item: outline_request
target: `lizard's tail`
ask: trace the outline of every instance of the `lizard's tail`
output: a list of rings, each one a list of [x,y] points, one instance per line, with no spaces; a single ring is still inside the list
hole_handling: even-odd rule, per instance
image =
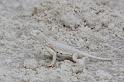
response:
[[[101,60],[105,60],[109,61],[113,59],[109,58],[103,58],[90,55],[86,53],[82,53],[83,55],[84,56],[96,59]]]

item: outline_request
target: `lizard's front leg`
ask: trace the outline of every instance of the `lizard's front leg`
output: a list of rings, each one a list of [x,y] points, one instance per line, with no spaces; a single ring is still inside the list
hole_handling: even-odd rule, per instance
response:
[[[52,62],[47,66],[50,67],[54,67],[56,62],[57,55],[55,51],[50,48],[46,47],[48,51],[53,57],[52,58]]]

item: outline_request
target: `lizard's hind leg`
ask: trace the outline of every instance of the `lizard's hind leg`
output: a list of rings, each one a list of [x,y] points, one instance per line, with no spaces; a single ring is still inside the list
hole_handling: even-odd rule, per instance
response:
[[[78,59],[78,54],[73,54],[72,58],[74,62],[75,62],[82,66],[83,68],[83,72],[86,72],[86,64],[85,66],[87,57],[84,57],[80,59]]]
[[[87,72],[86,69],[86,62],[88,58],[89,57],[84,57],[80,59],[79,59],[78,63],[83,67],[83,72],[86,73]]]
[[[74,53],[72,57],[73,61],[79,64],[83,64],[83,62],[81,62],[81,59],[78,59],[78,56],[80,56],[76,53]]]
[[[78,58],[78,54],[74,53],[72,56],[73,61],[77,63],[79,59]]]

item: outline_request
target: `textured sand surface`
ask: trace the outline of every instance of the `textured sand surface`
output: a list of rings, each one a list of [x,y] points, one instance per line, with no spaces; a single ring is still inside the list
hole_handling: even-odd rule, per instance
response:
[[[0,82],[124,82],[124,0],[0,0]],[[57,58],[56,67],[52,68],[47,68],[49,67],[45,66],[51,62],[51,56],[44,47],[45,47],[43,43],[32,37],[31,32],[37,30],[41,31],[49,37],[56,39],[57,41],[65,43],[89,54],[96,56],[109,58],[113,58],[113,61],[101,61],[90,58],[86,62],[86,71],[84,74],[82,67],[77,65],[77,64],[60,56]],[[34,7],[38,10],[32,15]],[[115,60],[115,58],[119,58]]]

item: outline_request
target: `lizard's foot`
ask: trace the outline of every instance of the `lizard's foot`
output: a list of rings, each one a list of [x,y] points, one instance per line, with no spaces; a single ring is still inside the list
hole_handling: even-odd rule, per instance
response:
[[[51,67],[53,67],[51,68],[55,67],[55,64],[49,64],[46,66]]]
[[[81,65],[85,66],[86,60],[88,60],[88,57],[84,57],[81,59],[77,59],[76,62],[77,63]]]
[[[77,64],[84,66],[85,64],[84,60],[78,59],[76,61]]]

